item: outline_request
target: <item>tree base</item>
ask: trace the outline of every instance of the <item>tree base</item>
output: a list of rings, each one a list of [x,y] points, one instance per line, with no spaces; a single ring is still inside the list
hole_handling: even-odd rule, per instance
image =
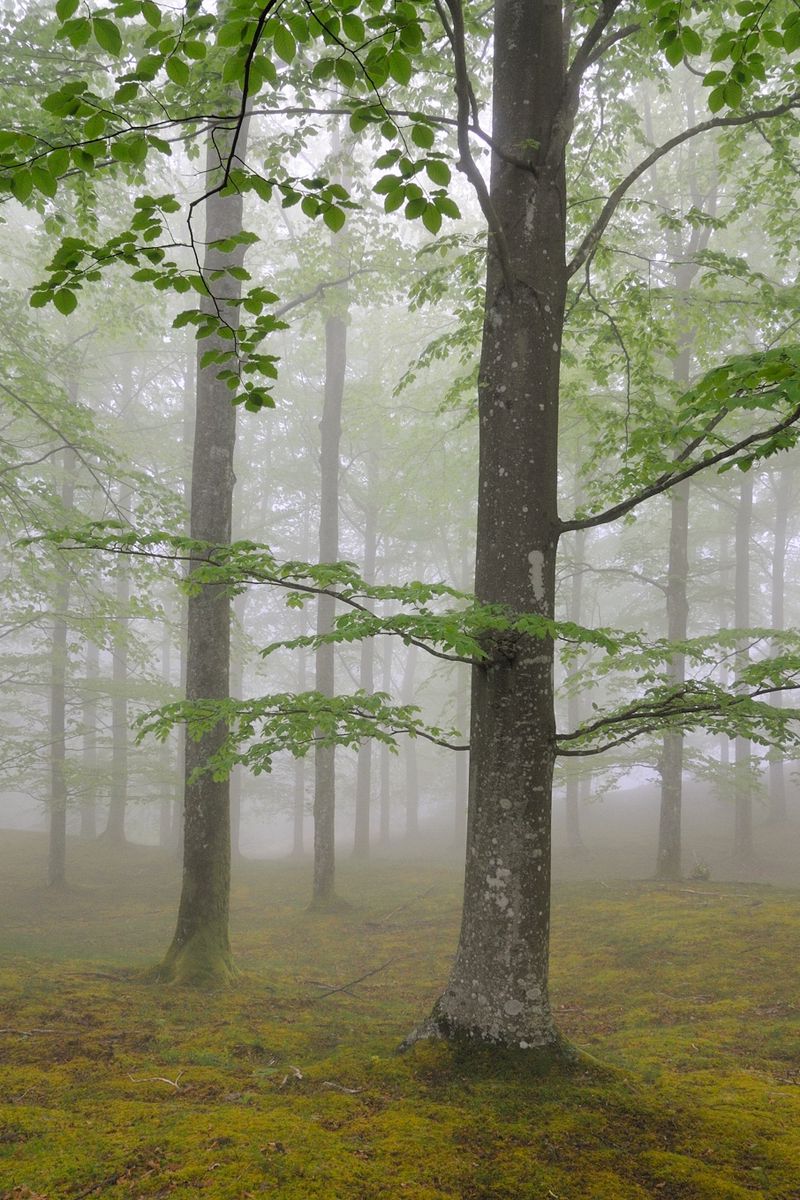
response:
[[[309,914],[333,914],[351,912],[354,906],[348,901],[334,894],[334,895],[326,897],[313,897],[306,910]]]
[[[511,1044],[484,1038],[473,1033],[453,1029],[435,1014],[415,1028],[398,1048],[399,1053],[415,1052],[424,1057],[429,1056],[438,1042],[441,1052],[456,1070],[477,1075],[495,1076],[510,1073],[517,1075],[522,1073],[533,1077],[580,1072],[615,1074],[619,1072],[582,1051],[557,1033],[548,1044],[522,1047],[518,1043]]]
[[[209,989],[229,986],[237,975],[229,950],[220,946],[217,941],[198,933],[182,944],[173,943],[163,961],[145,974],[151,981],[180,986]]]

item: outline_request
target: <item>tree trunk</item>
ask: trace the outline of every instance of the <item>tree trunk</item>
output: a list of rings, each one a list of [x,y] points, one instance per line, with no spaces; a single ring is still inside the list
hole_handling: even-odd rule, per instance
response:
[[[466,838],[469,762],[469,754],[465,750],[455,754],[455,800],[454,823],[454,839],[457,850],[462,850]],[[456,666],[456,689],[455,722],[456,727],[462,735],[466,734],[468,717],[468,680],[465,670],[462,666]]]
[[[319,557],[322,563],[336,562],[339,555],[339,487],[341,419],[347,348],[347,324],[342,316],[330,315],[325,322],[325,383],[323,412],[321,422],[321,475]],[[314,865],[312,907],[324,908],[335,902],[335,746],[317,745],[315,752],[314,833]],[[333,696],[335,689],[335,657],[333,644],[324,644],[315,652],[315,689],[326,696]],[[317,613],[317,634],[326,634],[332,629],[335,614],[335,602],[329,597],[319,597]]]
[[[172,845],[172,809],[170,793],[167,788],[167,780],[171,778],[173,767],[173,755],[172,738],[166,738],[162,746],[161,751],[163,778],[159,790],[159,822],[158,829],[159,847],[166,849]],[[172,649],[172,638],[169,624],[165,621],[162,626],[161,663],[161,676],[166,686],[171,689],[172,677],[171,655]]]
[[[242,782],[243,768],[238,765],[233,768],[230,777],[231,854],[235,860],[241,857],[240,837],[241,831]],[[230,693],[233,698],[243,699],[243,658],[241,650],[237,648],[232,655],[231,664]],[[234,613],[240,627],[244,630],[246,610],[246,595],[240,594],[235,600],[233,605]]]
[[[380,824],[379,833],[381,846],[387,847],[391,837],[391,753],[388,746],[381,744],[380,751]],[[394,648],[394,639],[388,636],[385,640],[383,661],[382,682],[382,691],[389,696],[392,692],[392,664]]]
[[[114,844],[125,845],[125,829],[128,783],[128,741],[130,734],[128,716],[128,653],[130,593],[130,576],[126,556],[119,555],[115,570],[116,612],[112,650],[112,752],[110,804],[104,838]],[[120,489],[119,505],[124,512],[130,504],[131,489],[124,485]]]
[[[776,499],[771,588],[771,627],[777,631],[784,629],[785,564],[787,541],[787,528],[793,481],[793,465],[784,467],[780,473]],[[769,823],[783,824],[787,819],[787,797],[783,754],[779,751],[771,751],[769,758]],[[779,691],[773,698],[773,705],[782,706],[782,695]]]
[[[503,605],[513,612],[554,617],[556,551],[559,533],[556,492],[559,373],[566,286],[564,142],[568,133],[555,119],[565,85],[561,5],[543,0],[498,0],[494,34],[493,145],[526,156],[536,144],[536,172],[523,170],[492,154],[491,197],[495,216],[490,230],[484,326],[478,386],[480,442],[476,591],[479,602]],[[552,780],[555,752],[552,642],[522,633],[485,638],[486,662],[473,670],[469,807],[464,904],[459,946],[449,982],[433,1013],[433,1027],[443,1034],[528,1049],[553,1050],[560,1044],[548,1000],[548,966]]]
[[[579,786],[580,776],[575,763],[567,771],[565,806],[567,844],[569,849],[576,852],[584,848],[580,830]],[[568,619],[575,624],[581,624],[583,616],[583,565],[585,561],[586,530],[578,530],[575,535],[574,549],[576,566],[571,590]],[[581,721],[581,697],[575,686],[574,679],[569,681],[570,685],[567,701],[567,723],[570,730],[576,729]]]
[[[68,653],[67,646],[68,626],[67,622],[70,593],[69,568],[65,561],[56,564],[56,579],[54,593],[54,615],[52,637],[50,690],[50,762],[51,772],[49,842],[47,881],[50,888],[64,888],[66,884],[66,845],[67,791],[65,770],[66,762],[66,680]],[[67,447],[62,456],[61,504],[66,515],[73,509],[76,461],[75,451]]]
[[[368,857],[370,848],[370,816],[373,748],[372,739],[366,739],[359,747],[357,765],[355,823],[354,838],[354,857],[364,859]],[[374,583],[377,549],[377,500],[376,491],[377,479],[374,456],[370,456],[365,519],[363,568],[363,577],[367,583]],[[374,637],[361,640],[360,655],[360,688],[369,695],[374,693],[374,668],[375,646]]]
[[[84,726],[82,764],[83,784],[80,808],[80,837],[84,840],[94,840],[97,836],[97,775],[98,763],[97,740],[97,691],[99,671],[99,647],[92,641],[87,639],[85,655],[85,671],[82,722]]]
[[[417,752],[415,739],[406,737],[403,746],[403,756],[405,768],[405,808],[406,812],[405,833],[406,840],[413,841],[417,839],[419,832],[419,792]],[[405,705],[415,704],[415,676],[418,651],[414,644],[408,646],[405,666],[400,693],[400,704]]]
[[[192,464],[192,449],[196,424],[195,404],[197,387],[197,346],[187,356],[183,392],[182,448],[183,468],[183,498],[185,511],[189,515],[191,508]],[[175,785],[173,793],[173,848],[178,859],[182,862],[184,837],[184,807],[186,744],[186,730],[184,725],[179,725],[177,733]],[[178,594],[179,650],[179,686],[181,695],[186,695],[188,640],[188,621],[187,600],[182,592]],[[189,534],[189,524],[185,525],[185,533]]]
[[[229,780],[214,780],[209,773],[196,774],[224,741],[225,727],[221,724],[197,741],[186,738],[185,769],[183,878],[176,933],[158,973],[160,977],[181,983],[202,985],[226,982],[233,972],[229,940],[230,832]],[[230,342],[215,335],[198,343],[197,396],[191,491],[190,530],[193,538],[220,545],[230,544],[234,480],[233,461],[237,413],[225,383],[216,377],[216,366],[201,367],[199,359],[209,350],[228,348]],[[188,633],[185,690],[189,701],[229,697],[231,604],[224,586],[206,585],[188,599]],[[225,267],[242,267],[244,246],[225,253],[209,244],[235,235],[242,230],[242,194],[237,192],[225,195],[212,191],[205,202],[206,230],[205,277]],[[202,299],[203,310],[213,314],[217,303],[229,327],[237,328],[240,283],[226,274],[210,283],[214,296]],[[212,189],[226,152],[229,134],[216,128],[208,138],[206,186]],[[237,152],[243,154],[247,131],[241,130]]]
[[[735,803],[734,864],[739,872],[747,873],[752,869],[754,862],[754,850],[752,821],[751,744],[749,739],[740,736],[735,739]],[[753,476],[751,470],[742,475],[736,523],[735,578],[735,626],[740,629],[749,627],[751,621],[750,610],[750,543],[753,501]],[[749,661],[749,651],[743,647],[737,655],[737,677]]]

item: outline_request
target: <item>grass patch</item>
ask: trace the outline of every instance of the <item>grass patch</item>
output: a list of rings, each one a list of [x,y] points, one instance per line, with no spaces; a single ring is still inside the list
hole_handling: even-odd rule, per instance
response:
[[[335,913],[309,913],[310,866],[291,863],[242,863],[234,879],[232,943],[241,975],[232,988],[206,994],[148,983],[143,970],[159,958],[171,938],[178,888],[175,864],[155,850],[70,846],[74,886],[56,898],[40,887],[45,846],[38,835],[4,834],[0,862],[0,953],[0,1195],[6,1200],[54,1200],[210,1197],[227,1200],[272,1196],[287,1200],[695,1200],[800,1200],[800,1012],[797,999],[798,893],[764,886],[698,884],[686,890],[651,884],[561,884],[555,894],[552,991],[560,1028],[608,1071],[582,1058],[569,1070],[533,1074],[510,1063],[477,1063],[439,1043],[421,1043],[400,1057],[396,1046],[433,1004],[444,982],[458,933],[460,876],[451,865],[384,862],[358,868],[344,861],[337,886],[351,907]],[[352,989],[325,994],[380,966]]]

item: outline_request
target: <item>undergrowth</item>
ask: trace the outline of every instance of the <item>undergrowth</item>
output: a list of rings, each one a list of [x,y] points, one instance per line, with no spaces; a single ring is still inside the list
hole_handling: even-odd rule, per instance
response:
[[[352,907],[331,915],[307,912],[311,873],[307,864],[243,863],[233,882],[233,943],[240,974],[231,989],[205,994],[147,982],[144,970],[162,954],[172,932],[177,886],[175,863],[155,850],[71,845],[73,888],[54,896],[40,886],[45,845],[37,835],[4,834],[0,858],[0,1101],[0,1195],[6,1200],[128,1200],[190,1197],[325,1200],[800,1200],[800,1011],[797,1006],[798,893],[765,886],[573,883],[555,888],[552,995],[560,1027],[576,1046],[611,1070],[583,1058],[571,1071],[535,1075],[512,1063],[477,1062],[440,1044],[419,1044],[406,1056],[395,1053],[399,1042],[430,1008],[444,982],[459,929],[459,873],[448,865],[377,862],[366,868],[343,863],[338,887]]]

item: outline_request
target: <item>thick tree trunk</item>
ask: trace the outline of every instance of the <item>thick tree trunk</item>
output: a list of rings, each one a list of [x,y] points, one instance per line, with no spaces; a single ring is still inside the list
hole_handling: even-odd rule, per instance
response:
[[[776,499],[772,565],[771,594],[771,627],[776,630],[784,630],[785,571],[788,521],[792,490],[794,469],[793,465],[784,467],[780,473]],[[787,819],[787,797],[783,754],[779,751],[771,751],[769,758],[769,822],[779,824],[785,823]],[[782,703],[782,695],[779,691],[773,698],[773,704],[780,707]]]
[[[120,554],[116,567],[115,590],[116,612],[112,650],[112,751],[110,804],[104,838],[117,845],[125,845],[125,825],[128,785],[128,741],[130,734],[128,716],[128,658],[130,591],[130,579],[127,558]],[[124,485],[120,489],[119,507],[125,512],[130,505],[131,489]]]
[[[358,748],[354,842],[354,857],[364,859],[368,857],[370,848],[370,821],[373,745],[371,739],[367,739]],[[365,520],[363,568],[363,577],[368,584],[374,582],[377,547],[377,499],[376,492],[377,478],[374,461],[371,455],[369,465],[369,474]],[[373,638],[362,639],[360,650],[360,688],[368,694],[374,693],[374,672],[375,642]]]
[[[66,848],[67,788],[65,771],[66,763],[66,694],[68,615],[70,592],[69,568],[65,562],[56,565],[56,580],[53,599],[54,613],[52,636],[50,691],[50,771],[51,775],[47,883],[50,888],[62,888],[66,886]],[[62,465],[61,503],[65,514],[73,509],[76,461],[75,452],[69,448],[63,451]]]
[[[381,744],[380,751],[380,771],[379,830],[380,844],[384,847],[388,846],[391,836],[391,753],[388,746]],[[392,692],[392,664],[394,648],[394,639],[388,636],[385,640],[383,661],[381,690],[389,696]]]
[[[99,648],[96,643],[86,640],[84,694],[82,707],[83,739],[82,768],[83,782],[80,810],[80,837],[84,840],[94,840],[97,836],[97,775],[98,763],[97,740],[97,691],[99,672]]]
[[[740,736],[735,739],[735,796],[734,865],[740,873],[748,873],[754,865],[754,850],[752,821],[751,744],[749,739]],[[735,627],[746,628],[750,625],[750,546],[753,500],[753,471],[747,471],[742,476],[736,523],[735,578]],[[743,647],[737,656],[737,676],[750,658],[748,651]]]
[[[160,977],[181,983],[204,985],[228,981],[232,971],[229,937],[230,854],[229,780],[214,780],[208,772],[197,774],[225,739],[225,728],[221,724],[198,741],[186,739],[185,769],[183,878],[177,925],[173,941],[158,972]],[[217,379],[215,366],[202,368],[198,360],[196,414],[192,471],[190,526],[192,538],[222,545],[230,543],[234,481],[233,460],[237,415],[226,384]],[[224,587],[206,585],[188,599],[187,700],[226,699],[229,694],[231,604]],[[212,192],[206,201],[206,243],[213,243],[242,231],[242,195]],[[228,275],[210,282],[215,297],[202,299],[204,311],[214,312],[219,304],[225,320],[234,329],[238,323],[240,284]],[[242,266],[244,247],[225,253],[208,244],[203,268],[208,279],[218,269]],[[212,189],[225,154],[227,135],[217,128],[208,139],[207,186]],[[215,336],[198,343],[198,359],[210,349],[229,347],[229,341]],[[242,129],[238,149],[243,153],[246,134]]]
[[[347,351],[347,327],[345,319],[338,315],[330,315],[325,322],[325,383],[323,412],[321,422],[321,480],[319,556],[321,562],[337,562],[339,554],[339,487],[341,419]],[[314,868],[312,906],[325,908],[335,900],[335,747],[318,745],[315,751],[314,840]],[[333,644],[324,644],[317,650],[315,658],[315,688],[325,696],[333,696],[335,689],[335,656]],[[320,597],[317,612],[317,633],[324,634],[331,630],[335,615],[335,602],[328,597]]]
[[[580,778],[578,771],[572,765],[567,776],[565,806],[567,843],[569,850],[576,851],[583,849],[583,843],[580,830],[579,786]],[[583,565],[585,560],[586,530],[578,530],[575,535],[574,549],[576,566],[571,589],[568,620],[581,625],[583,617]],[[567,698],[567,721],[569,730],[577,729],[581,719],[581,697],[574,685],[574,679]]]
[[[537,172],[523,170],[493,153],[490,190],[496,219],[490,232],[485,315],[479,379],[480,449],[476,589],[479,601],[503,605],[513,612],[554,616],[556,550],[559,533],[556,492],[559,373],[566,286],[564,130],[556,128],[555,116],[565,88],[561,5],[543,0],[498,0],[494,33],[493,144],[512,154],[528,156],[534,143]],[[526,1049],[553,1050],[559,1045],[548,998],[548,966],[552,779],[555,751],[552,642],[521,634],[485,638],[486,662],[473,670],[470,783],[464,910],[458,950],[449,982],[434,1011],[433,1024],[440,1033]]]

